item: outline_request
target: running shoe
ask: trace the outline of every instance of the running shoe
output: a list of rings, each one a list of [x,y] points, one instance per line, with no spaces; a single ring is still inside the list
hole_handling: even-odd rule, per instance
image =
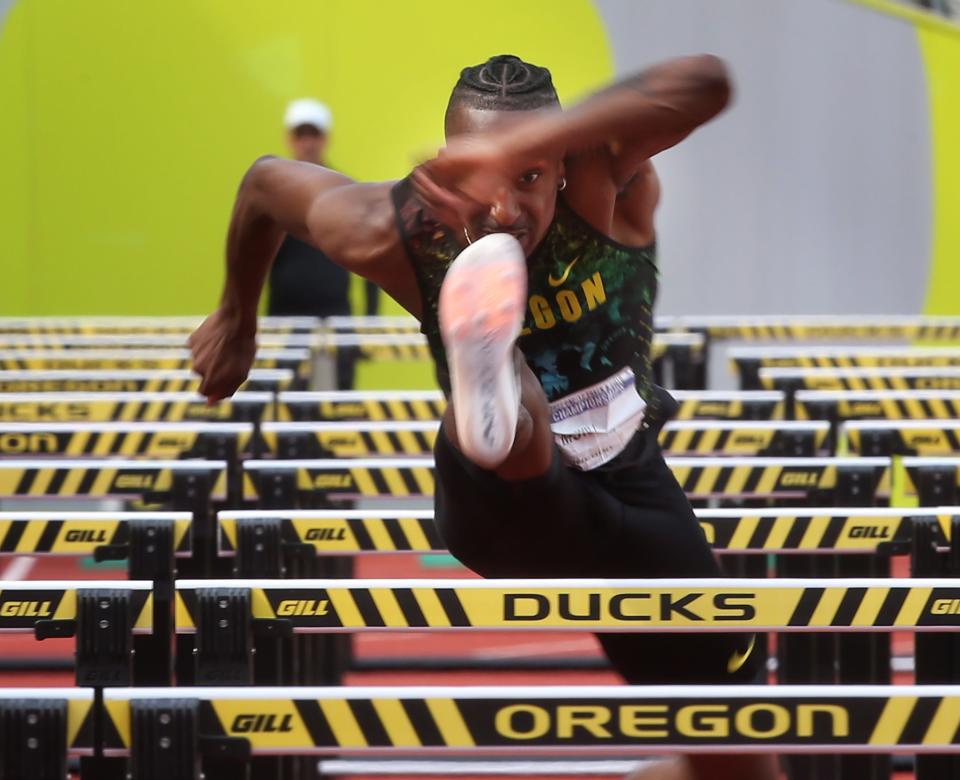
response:
[[[510,234],[496,233],[481,238],[462,251],[448,269],[439,296],[439,320],[450,372],[452,399],[460,447],[466,456],[482,468],[495,469],[509,456],[515,437],[520,405],[520,381],[514,354],[514,345],[522,329],[527,293],[526,259],[520,243]]]

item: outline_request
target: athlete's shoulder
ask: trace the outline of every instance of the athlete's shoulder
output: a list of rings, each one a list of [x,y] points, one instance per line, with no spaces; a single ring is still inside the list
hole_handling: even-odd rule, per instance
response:
[[[649,246],[655,239],[653,216],[659,201],[660,185],[653,165],[648,159],[642,162],[626,182],[618,182],[616,151],[605,146],[565,159],[567,184],[564,198],[569,207],[595,229],[618,243],[639,248]]]

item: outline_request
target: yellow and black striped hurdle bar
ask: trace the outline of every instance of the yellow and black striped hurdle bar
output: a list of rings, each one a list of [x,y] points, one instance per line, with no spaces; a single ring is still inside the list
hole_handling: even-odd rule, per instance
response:
[[[182,422],[187,421],[258,422],[271,412],[273,394],[264,392],[240,392],[229,399],[211,406],[204,397],[192,392],[153,392],[102,393],[16,393],[0,394],[0,423],[17,422],[31,423],[75,422]]]
[[[175,478],[179,473],[194,478],[194,488],[208,498],[224,499],[226,485],[225,462],[201,460],[182,461],[99,459],[9,459],[0,459],[0,498],[27,497],[47,497],[92,498],[149,496],[153,499],[171,499]]]
[[[35,393],[68,392],[79,393],[102,392],[197,392],[201,379],[192,371],[184,369],[152,371],[26,370],[0,371],[0,393]],[[252,369],[240,391],[278,392],[290,389],[294,379],[294,372],[288,369]]]
[[[862,508],[838,508],[694,509],[708,541],[718,553],[799,554],[822,553],[874,553],[883,548],[904,552],[910,548],[915,523],[930,524],[936,545],[943,548],[950,544],[953,521],[960,516],[960,507],[914,508]],[[223,510],[217,513],[219,555],[238,558],[236,569],[239,576],[254,576],[245,572],[243,555],[258,555],[252,540],[277,536],[280,545],[307,546],[317,555],[433,553],[447,551],[434,526],[432,510]]]
[[[179,459],[201,459],[225,461],[227,470],[227,502],[241,501],[242,478],[241,461],[244,457],[257,456],[261,450],[261,443],[253,423],[215,422],[188,420],[181,422],[150,422],[12,423],[0,421],[0,457],[65,457],[74,459],[120,457],[133,460],[148,459],[174,460]]]
[[[910,456],[902,458],[906,474],[905,494],[909,496],[917,496],[921,505],[930,506],[951,503],[960,493],[960,455],[953,457],[936,457]]]
[[[355,349],[365,358],[381,360],[425,360],[430,358],[429,347],[425,336],[417,331],[386,331],[379,330],[364,332],[336,332],[327,334],[319,338],[319,346],[330,354],[342,349]],[[673,348],[685,348],[700,356],[705,344],[705,338],[699,333],[655,333],[651,347],[651,359],[658,360],[668,355]],[[0,337],[0,347],[5,343]]]
[[[176,560],[189,561],[195,553],[193,541],[193,514],[186,512],[36,512],[0,512],[0,555],[61,556],[92,555],[96,561],[126,560],[129,581],[150,581],[155,589],[152,601],[145,607],[152,610],[151,625],[157,627],[156,637],[169,637],[173,630],[173,582],[176,575]],[[134,667],[137,682],[143,684],[170,684],[173,658],[169,640],[133,638],[136,648]],[[60,619],[57,615],[45,614],[60,608],[50,604],[43,608],[24,606],[32,599],[12,591],[6,594],[0,591],[0,614],[6,608],[11,616],[36,617],[39,621]],[[22,669],[34,668],[32,659],[8,659],[7,663]],[[40,632],[49,630],[47,622],[39,626]],[[87,587],[81,580],[75,587]],[[8,600],[12,606],[4,606]]]
[[[801,497],[816,491],[844,491],[848,480],[855,479],[861,501],[873,496],[890,494],[890,458],[771,458],[708,457],[704,458],[667,458],[668,466],[690,498]],[[317,493],[332,497],[398,498],[434,495],[433,459],[423,458],[381,458],[356,460],[253,460],[244,463],[244,498],[252,502],[268,492],[274,499],[291,502],[285,505],[291,507],[299,494]]]
[[[336,334],[345,333],[366,334],[400,334],[419,333],[421,325],[419,321],[409,316],[335,316],[322,319],[322,327],[324,331]]]
[[[190,557],[193,551],[192,536],[192,514],[187,512],[62,511],[58,512],[38,511],[0,512],[0,555],[86,556],[96,555],[105,548],[113,553],[127,550],[133,542],[136,528],[160,523],[169,524],[171,553],[175,557]],[[112,554],[101,558],[113,558]]]
[[[572,579],[486,580],[470,579],[410,580],[278,579],[180,580],[176,581],[176,626],[178,633],[217,632],[221,616],[231,617],[232,611],[205,608],[202,600],[241,599],[252,620],[283,621],[292,631],[306,633],[369,630],[530,630],[694,632],[708,631],[777,632],[830,631],[956,631],[960,626],[960,579],[910,579],[722,578],[718,579]]]
[[[960,390],[960,367],[917,366],[919,367],[884,368],[761,368],[759,372],[761,385],[768,390],[781,390],[790,395],[801,390],[932,390],[937,391]]]
[[[145,659],[166,661],[147,679],[162,684],[170,684],[172,669],[169,636],[169,599],[165,597],[167,619],[155,626],[156,602],[153,581],[4,581],[0,587],[0,632],[31,632],[38,640],[76,636],[76,684],[98,686],[134,684],[134,636],[151,636],[141,643]]]
[[[170,317],[151,317],[28,317],[24,318],[10,317],[0,318],[0,333],[45,334],[85,334],[89,335],[117,333],[135,334],[142,333],[148,334],[181,333],[188,335],[203,322],[203,316],[187,317],[176,316]],[[316,333],[321,327],[321,319],[312,317],[261,317],[258,321],[258,331],[265,333]]]
[[[655,333],[651,343],[651,358],[657,380],[670,386],[687,389],[702,388],[705,383],[706,338],[700,333]],[[352,333],[334,332],[323,335],[319,347],[331,357],[341,350],[352,350],[365,359],[385,361],[428,360],[431,356],[425,335],[414,332],[356,332]],[[327,371],[333,370],[331,366],[327,366]],[[522,335],[530,332],[526,329]]]
[[[133,334],[125,333],[103,334],[5,334],[0,331],[0,350],[8,351],[19,350],[117,350],[121,349],[142,350],[175,350],[185,348],[187,336],[181,333],[167,334]],[[317,348],[321,336],[296,333],[277,333],[265,332],[257,335],[258,348],[265,351],[300,350]]]
[[[250,685],[258,636],[288,637],[292,634],[332,634],[362,631],[429,631],[512,630],[516,631],[689,632],[720,631],[802,633],[813,631],[839,633],[910,631],[955,633],[960,624],[960,579],[928,579],[924,580],[783,578],[779,579],[563,580],[353,580],[339,579],[274,579],[180,580],[176,582],[176,629],[179,634],[196,635],[196,678],[199,685],[215,680]],[[324,682],[337,684],[350,663],[340,656],[333,665],[327,663],[321,675]],[[282,664],[269,670],[261,665],[261,680],[285,681]]]
[[[960,317],[938,316],[859,316],[812,315],[791,317],[771,316],[740,317],[736,316],[658,316],[654,321],[658,329],[705,331],[712,340],[774,341],[863,340],[896,341],[960,341]]]
[[[960,347],[937,347],[931,348],[903,347],[824,346],[819,347],[752,347],[730,348],[728,354],[732,366],[740,378],[741,387],[745,389],[756,389],[761,387],[759,372],[761,368],[883,368],[960,366]]]
[[[266,453],[285,458],[342,458],[388,456],[424,456],[432,453],[439,426],[435,421],[375,422],[343,422],[262,423],[261,435]],[[823,421],[718,421],[687,420],[667,423],[659,437],[664,453],[675,455],[686,454],[815,456],[829,454],[830,423]]]
[[[116,349],[110,350],[88,349],[79,350],[55,349],[39,350],[10,350],[0,351],[0,370],[189,370],[192,366],[192,359],[188,350],[144,349]],[[310,379],[312,372],[312,360],[310,351],[304,349],[258,350],[252,368],[291,369],[299,383],[304,384]]]
[[[921,456],[960,455],[960,419],[880,420],[860,420],[844,422],[841,428],[841,437],[845,439],[850,452],[867,455],[917,455]]]
[[[0,498],[56,498],[89,499],[117,498],[163,504],[176,511],[190,511],[193,515],[193,556],[181,562],[181,570],[197,575],[209,573],[216,562],[216,528],[211,502],[226,499],[227,481],[226,461],[190,460],[169,461],[151,460],[91,459],[62,459],[0,460]]]
[[[795,415],[797,419],[824,419],[836,422],[865,419],[928,419],[937,418],[952,419],[960,417],[960,390],[846,390],[836,391],[798,390],[794,397]]]
[[[358,755],[498,755],[503,756],[644,755],[674,752],[824,754],[887,753],[960,753],[960,688],[953,686],[819,686],[752,686],[443,686],[248,688],[203,687],[154,689],[115,688],[104,691],[103,754],[129,757],[130,780],[142,780],[135,767],[165,765],[196,767],[205,754],[223,751],[228,740],[245,744],[239,755],[323,754]],[[91,689],[22,688],[0,691],[0,711],[5,728],[20,735],[28,722],[31,750],[57,753],[65,770],[67,757],[93,754],[95,703]],[[18,768],[32,755],[4,758]],[[170,776],[170,780],[195,780],[189,776]]]
[[[121,456],[129,458],[151,458],[160,459],[201,458],[235,460],[241,453],[253,453],[254,429],[253,423],[211,422],[150,422],[12,423],[0,421],[0,456],[63,456],[76,458]]]
[[[385,421],[440,420],[447,405],[440,391],[340,391],[306,392],[291,391],[278,393],[277,418],[281,422],[302,421],[332,422],[343,421]],[[700,419],[730,419],[775,420],[784,418],[784,394],[779,391],[672,391],[680,407],[675,417],[677,420]]]

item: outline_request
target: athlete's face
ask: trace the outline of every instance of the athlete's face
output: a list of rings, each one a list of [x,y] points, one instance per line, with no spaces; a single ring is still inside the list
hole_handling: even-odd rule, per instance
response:
[[[496,232],[510,233],[518,239],[528,256],[544,236],[554,216],[557,196],[563,173],[563,159],[541,159],[533,157],[528,159],[509,159],[504,161],[508,175],[499,179],[482,211],[473,218],[469,233],[474,238]],[[495,130],[521,118],[527,112],[483,110],[461,106],[448,113],[445,130],[448,141],[458,136]]]

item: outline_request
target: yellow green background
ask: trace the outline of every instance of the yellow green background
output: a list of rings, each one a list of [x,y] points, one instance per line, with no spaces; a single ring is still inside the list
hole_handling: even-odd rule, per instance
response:
[[[7,315],[88,314],[188,314],[204,312],[215,303],[222,275],[222,248],[233,196],[247,165],[264,153],[285,154],[280,118],[289,99],[311,94],[329,103],[336,117],[330,160],[336,167],[364,180],[400,177],[441,142],[444,103],[461,67],[505,51],[551,66],[562,96],[568,99],[610,78],[613,66],[600,19],[588,0],[487,1],[480,21],[475,5],[430,0],[285,0],[273,4],[255,0],[15,0],[0,34],[0,227],[4,239],[0,313]]]

